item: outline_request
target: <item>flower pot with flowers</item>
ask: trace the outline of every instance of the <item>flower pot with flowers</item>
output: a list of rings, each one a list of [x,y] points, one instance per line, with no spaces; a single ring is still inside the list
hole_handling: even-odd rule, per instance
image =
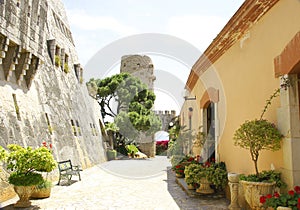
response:
[[[43,181],[40,184],[36,185],[31,195],[31,198],[46,198],[50,197],[52,185],[52,182],[48,180],[48,175],[49,171],[48,173],[47,171],[46,176],[47,177],[43,177]],[[48,149],[51,153],[52,155],[52,143],[48,144],[44,141],[43,143],[42,141],[42,146]]]
[[[181,178],[183,178],[185,174],[184,173],[185,167],[193,163],[197,163],[196,162],[194,157],[186,156],[182,158],[180,158],[182,159],[178,161],[180,162],[173,162],[174,164],[172,168],[174,172],[175,170],[176,176],[176,177]]]
[[[196,174],[195,175],[195,180],[198,185],[199,183],[199,188],[196,189],[196,192],[203,194],[210,194],[214,193],[214,190],[209,186],[212,184],[209,179],[209,174],[211,173],[210,169],[211,171],[210,165],[204,165],[200,164],[194,169]]]
[[[267,179],[271,178],[265,174],[261,174],[258,169],[258,159],[261,151],[263,150],[278,151],[281,147],[281,143],[283,136],[273,123],[263,119],[265,113],[270,105],[272,100],[279,95],[281,88],[287,89],[289,86],[289,80],[283,77],[283,82],[280,88],[276,89],[275,91],[266,102],[266,104],[260,117],[260,119],[251,120],[244,123],[235,131],[234,135],[235,145],[245,149],[249,150],[255,169],[256,174],[247,176],[240,176],[240,182],[244,186],[245,196],[246,200],[252,209],[258,208],[259,204],[259,199],[260,195],[265,194],[270,194],[274,191],[276,183],[273,179]],[[272,170],[270,173],[272,174]]]
[[[300,186],[296,186],[295,185],[294,190],[291,190],[286,193],[279,194],[278,192],[274,192],[274,194],[270,194],[264,195],[260,197],[260,203],[266,208],[270,208],[270,207],[278,210],[281,209],[281,210],[286,209],[295,210],[299,210],[300,208]]]
[[[8,150],[6,153],[6,158],[5,160],[7,169],[11,172],[7,182],[14,185],[14,189],[20,198],[14,206],[17,207],[28,207],[32,204],[30,203],[29,198],[36,185],[43,183],[43,178],[41,172],[49,172],[53,170],[56,166],[56,162],[53,157],[52,153],[45,147],[41,147],[34,149],[31,147],[27,147],[25,148],[15,144],[11,144],[7,146]]]
[[[196,177],[195,179],[198,184],[200,184],[200,186],[197,190],[197,192],[204,194],[210,194],[215,192],[215,190],[217,191],[224,190],[224,189],[227,184],[227,173],[226,166],[224,162],[215,163],[214,161],[210,162],[211,161],[207,161],[203,164],[200,164],[198,168],[195,171],[198,173],[194,176]],[[211,188],[213,187],[214,189]]]
[[[198,172],[199,163],[192,163],[185,167],[184,171],[185,181],[188,186],[188,189],[195,189],[195,188],[197,184],[196,180],[196,176]]]

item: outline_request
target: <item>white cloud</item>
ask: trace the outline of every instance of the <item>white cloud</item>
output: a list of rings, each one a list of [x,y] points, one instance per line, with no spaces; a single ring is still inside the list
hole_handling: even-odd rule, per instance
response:
[[[95,31],[100,30],[109,30],[117,33],[123,36],[137,33],[136,29],[130,26],[123,24],[115,18],[114,17],[106,16],[94,16],[89,14],[88,15],[86,11],[83,10],[76,9],[72,10],[67,10],[68,16],[69,21],[72,26],[80,29],[83,30]]]
[[[216,16],[211,16],[189,15],[184,16],[176,16],[169,18],[168,25],[167,29],[169,33],[185,40],[189,42],[199,49],[199,50],[204,51],[217,35],[226,24],[226,20],[220,17]]]

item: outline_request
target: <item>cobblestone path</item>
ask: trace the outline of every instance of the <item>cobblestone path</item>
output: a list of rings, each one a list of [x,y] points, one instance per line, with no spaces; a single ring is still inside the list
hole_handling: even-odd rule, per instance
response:
[[[162,155],[155,158],[140,160],[115,160],[104,163],[82,171],[82,181],[75,182],[68,186],[59,186],[55,185],[52,189],[50,198],[44,199],[31,200],[33,205],[29,209],[76,209],[80,210],[84,209],[93,210],[155,210],[174,210],[178,209],[189,210],[214,210],[227,209],[228,203],[225,199],[209,199],[194,197],[189,197],[175,182],[175,176],[174,172],[170,170],[170,164],[168,159]],[[5,210],[14,209],[12,204],[16,202],[18,198],[17,197],[4,203],[0,203],[0,208]]]

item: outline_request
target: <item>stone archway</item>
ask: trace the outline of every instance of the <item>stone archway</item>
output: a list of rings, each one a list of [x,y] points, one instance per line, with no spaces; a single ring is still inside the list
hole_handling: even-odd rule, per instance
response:
[[[218,115],[218,111],[217,107],[219,100],[219,91],[213,87],[209,87],[205,92],[202,97],[200,101],[200,107],[202,114],[203,132],[205,132],[207,137],[207,139],[202,149],[201,153],[202,157],[206,160],[213,159],[217,160],[218,159],[217,155],[218,153],[217,148],[218,136],[216,135],[216,131]]]
[[[274,68],[276,77],[287,75],[292,85],[285,91],[281,91],[280,95],[281,101],[281,106],[278,112],[278,126],[281,132],[286,135],[283,142],[283,154],[284,164],[282,172],[283,172],[283,177],[289,188],[300,183],[300,164],[299,166],[300,155],[299,151],[300,145],[300,112],[299,108],[300,104],[300,85],[299,81],[300,75],[300,30],[286,46],[280,55],[274,59]]]

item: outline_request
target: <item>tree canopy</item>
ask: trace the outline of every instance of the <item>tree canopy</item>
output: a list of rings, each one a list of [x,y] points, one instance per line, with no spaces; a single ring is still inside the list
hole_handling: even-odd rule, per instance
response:
[[[141,82],[141,80],[127,73],[121,73],[102,79],[91,79],[87,84],[87,86],[91,95],[96,98],[100,106],[103,119],[109,116],[114,118],[114,122],[117,126],[120,133],[127,138],[133,139],[137,136],[139,132],[146,132],[146,134],[151,135],[161,128],[161,120],[153,113],[152,109],[156,97],[153,91],[148,90],[146,85]]]

